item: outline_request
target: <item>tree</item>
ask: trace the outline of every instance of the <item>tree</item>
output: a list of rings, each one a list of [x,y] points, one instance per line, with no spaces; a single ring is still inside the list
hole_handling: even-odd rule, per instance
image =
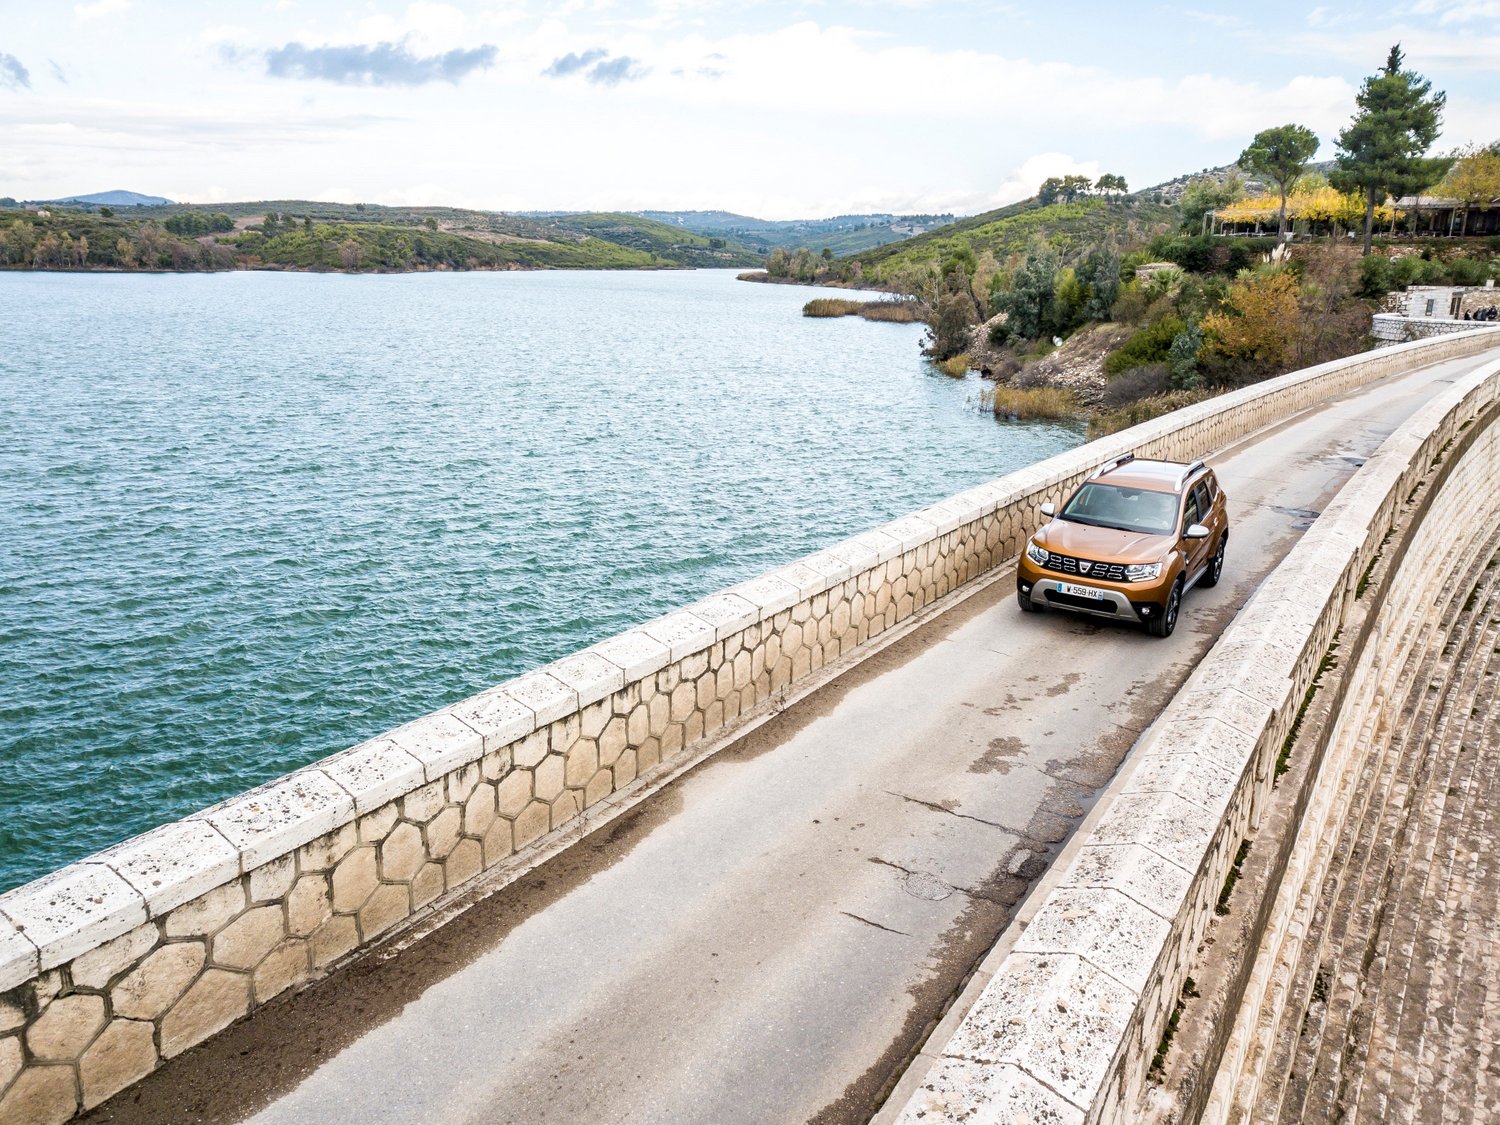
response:
[[[1080,175],[1065,175],[1061,181],[1061,193],[1065,201],[1072,202],[1080,195],[1085,195],[1089,193],[1093,186],[1091,178]]]
[[[765,267],[768,274],[773,277],[786,277],[790,274],[788,258],[785,249],[779,247],[775,247],[767,259]]]
[[[1089,286],[1089,297],[1083,311],[1086,318],[1101,321],[1109,319],[1111,310],[1119,295],[1121,287],[1120,270],[1120,258],[1112,247],[1101,245],[1092,250],[1085,258],[1079,270],[1080,276]]]
[[[1317,151],[1320,141],[1311,130],[1301,125],[1289,124],[1261,130],[1238,158],[1238,165],[1252,173],[1266,177],[1277,185],[1280,201],[1278,216],[1278,238],[1284,240],[1286,232],[1286,202],[1288,193]]]
[[[1338,136],[1337,166],[1331,182],[1341,191],[1359,190],[1366,199],[1363,254],[1371,252],[1375,206],[1388,194],[1397,197],[1418,192],[1440,180],[1449,168],[1449,160],[1424,156],[1438,135],[1447,94],[1431,92],[1431,82],[1413,71],[1401,69],[1404,59],[1398,43],[1391,48],[1385,67],[1366,79],[1356,99],[1358,110],[1350,124]]]
[[[1487,148],[1470,148],[1461,154],[1440,186],[1440,193],[1464,203],[1464,215],[1459,234],[1467,234],[1471,209],[1487,210],[1500,196],[1500,142]]]
[[[1057,286],[1058,262],[1056,255],[1048,246],[1040,245],[1030,253],[1015,274],[1010,289],[997,294],[992,303],[996,311],[1008,314],[1006,325],[1011,335],[1028,339],[1035,339],[1050,331],[1056,319],[1055,296]]]
[[[1037,199],[1043,206],[1055,203],[1062,191],[1063,185],[1062,179],[1058,177],[1049,177],[1039,186]]]
[[[974,302],[967,292],[948,292],[939,297],[929,322],[924,351],[933,358],[940,361],[962,353],[968,345],[970,330],[978,319]]]
[[[1095,188],[1102,193],[1111,194],[1118,193],[1122,194],[1128,192],[1128,186],[1124,177],[1115,174],[1107,173],[1100,176],[1095,183]]]
[[[1212,176],[1203,176],[1195,178],[1188,183],[1179,200],[1179,206],[1183,214],[1182,229],[1196,234],[1201,230],[1206,216],[1242,198],[1244,194],[1243,178],[1231,171],[1221,182]]]
[[[102,218],[114,218],[114,212],[112,208],[108,206],[100,206],[99,213]]]

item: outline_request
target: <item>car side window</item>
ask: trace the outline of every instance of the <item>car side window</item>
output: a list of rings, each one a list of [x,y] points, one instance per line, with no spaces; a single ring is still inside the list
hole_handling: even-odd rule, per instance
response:
[[[1201,482],[1193,489],[1194,497],[1197,501],[1198,511],[1198,517],[1197,522],[1201,522],[1208,517],[1212,506],[1211,496],[1206,482]]]
[[[1184,512],[1182,529],[1184,533],[1193,524],[1199,522],[1199,496],[1197,488],[1189,492],[1184,508]]]

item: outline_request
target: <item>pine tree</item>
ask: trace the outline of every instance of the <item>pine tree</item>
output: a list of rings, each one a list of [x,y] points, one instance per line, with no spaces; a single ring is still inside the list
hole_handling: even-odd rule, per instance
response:
[[[1337,169],[1330,179],[1340,191],[1361,191],[1366,201],[1363,253],[1370,254],[1375,206],[1387,193],[1394,196],[1417,193],[1441,179],[1451,162],[1423,156],[1438,136],[1447,94],[1431,92],[1431,82],[1415,72],[1402,69],[1404,59],[1399,44],[1391,48],[1385,68],[1366,79],[1357,97],[1358,113],[1338,137]]]
[[[1237,163],[1246,170],[1269,179],[1277,185],[1280,195],[1280,206],[1278,220],[1278,239],[1284,239],[1286,232],[1286,202],[1288,193],[1318,149],[1319,139],[1309,128],[1294,124],[1289,124],[1264,130],[1257,134],[1240,156]]]

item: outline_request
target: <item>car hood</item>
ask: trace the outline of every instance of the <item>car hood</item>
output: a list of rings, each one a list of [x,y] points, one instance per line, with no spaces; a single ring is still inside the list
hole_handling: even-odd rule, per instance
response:
[[[1176,542],[1173,535],[1149,534],[1095,526],[1055,518],[1035,535],[1036,543],[1050,551],[1098,561],[1124,563],[1149,563],[1159,561]]]

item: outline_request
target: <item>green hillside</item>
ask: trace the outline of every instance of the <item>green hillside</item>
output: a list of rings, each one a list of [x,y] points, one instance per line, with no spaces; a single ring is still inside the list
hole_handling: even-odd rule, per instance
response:
[[[1033,199],[964,219],[912,238],[857,254],[865,280],[885,284],[905,274],[924,271],[964,248],[977,258],[988,251],[999,261],[1026,250],[1034,240],[1043,239],[1066,258],[1100,242],[1113,241],[1126,250],[1176,228],[1180,218],[1175,207],[1125,197],[1111,200],[1095,198],[1043,206]]]

